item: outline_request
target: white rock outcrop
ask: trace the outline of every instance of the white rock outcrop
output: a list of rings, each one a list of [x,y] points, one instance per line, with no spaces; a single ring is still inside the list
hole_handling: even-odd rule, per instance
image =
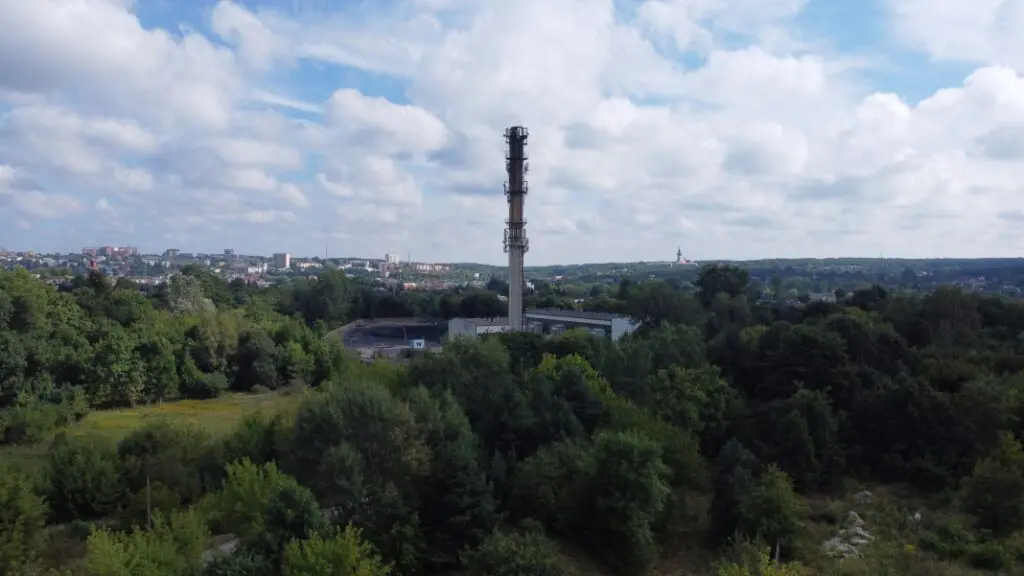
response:
[[[843,559],[862,556],[861,548],[871,542],[874,538],[864,527],[864,521],[856,511],[850,511],[844,521],[836,536],[822,543],[822,551],[826,556]]]

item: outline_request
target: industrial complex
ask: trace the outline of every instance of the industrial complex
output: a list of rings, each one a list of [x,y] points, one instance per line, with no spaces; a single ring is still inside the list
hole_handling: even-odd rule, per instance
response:
[[[639,325],[627,316],[605,313],[558,309],[538,309],[525,312],[522,316],[523,322],[521,330],[534,333],[555,334],[572,329],[584,329],[595,335],[610,337],[614,341],[637,329]],[[475,337],[486,334],[506,332],[512,331],[511,318],[452,318],[448,325],[448,338],[464,336]]]
[[[509,316],[505,318],[454,318],[449,321],[447,338],[466,337],[475,337],[485,334],[515,331],[525,331],[541,333],[557,333],[568,329],[581,328],[616,340],[636,329],[639,325],[627,316],[604,313],[549,309],[524,311],[523,303],[525,254],[529,249],[524,212],[525,199],[528,189],[526,175],[528,171],[526,148],[528,132],[524,126],[511,126],[504,132],[507,144],[506,163],[507,179],[504,190],[508,203],[509,213],[504,234],[504,250],[508,255],[508,269],[509,287],[508,304]]]

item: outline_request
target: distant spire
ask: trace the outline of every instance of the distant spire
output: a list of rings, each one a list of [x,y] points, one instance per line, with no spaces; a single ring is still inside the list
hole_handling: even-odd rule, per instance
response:
[[[682,255],[681,248],[680,246],[677,250],[677,258],[676,262],[678,263],[682,263]]]

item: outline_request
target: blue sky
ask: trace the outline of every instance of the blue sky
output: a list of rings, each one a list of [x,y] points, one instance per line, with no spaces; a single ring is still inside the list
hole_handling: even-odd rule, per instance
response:
[[[0,0],[0,55],[0,80],[0,222],[0,245],[11,249],[74,250],[93,245],[135,245],[148,250],[322,253],[325,240],[338,255],[412,254],[418,260],[502,262],[501,233],[504,221],[502,128],[515,122],[530,127],[531,191],[527,204],[530,263],[668,259],[680,245],[690,258],[875,255],[1014,256],[1019,232],[1002,214],[1019,208],[1017,184],[1024,175],[1016,147],[986,145],[1024,125],[1024,96],[1018,71],[1024,63],[1024,44],[1011,32],[1024,15],[991,0],[965,4],[952,0],[522,0],[396,0],[343,4],[311,0],[171,2],[167,0]]]

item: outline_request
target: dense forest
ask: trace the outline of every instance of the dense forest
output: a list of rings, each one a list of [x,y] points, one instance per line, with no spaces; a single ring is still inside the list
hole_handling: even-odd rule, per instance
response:
[[[0,455],[0,574],[185,575],[422,575],[715,574],[946,575],[1024,571],[1024,305],[943,286],[924,296],[894,294],[879,285],[856,291],[837,302],[797,306],[753,304],[747,271],[731,266],[702,267],[689,292],[664,281],[625,282],[600,298],[644,321],[641,330],[616,343],[573,330],[553,337],[522,333],[448,342],[443,350],[402,362],[361,363],[328,335],[328,327],[379,314],[381,296],[336,272],[284,288],[260,289],[191,270],[151,293],[92,273],[56,290],[21,270],[0,273],[0,431],[7,446],[35,446],[43,453],[39,467]],[[191,398],[213,400],[223,394],[275,395],[298,400],[248,415],[228,434],[160,421],[145,422],[120,439],[77,433],[76,423],[94,412]],[[435,298],[469,315],[497,300],[491,291]],[[907,503],[882,502],[882,493],[898,491]],[[934,504],[942,513],[915,510],[921,501]],[[885,514],[892,525],[864,524]],[[856,500],[857,511],[839,505]]]

